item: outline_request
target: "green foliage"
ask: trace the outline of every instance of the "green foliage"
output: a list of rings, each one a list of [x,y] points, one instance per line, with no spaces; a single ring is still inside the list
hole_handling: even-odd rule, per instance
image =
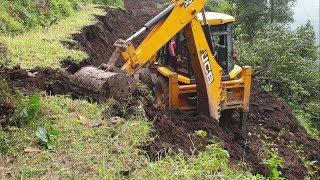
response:
[[[216,143],[214,144],[208,145],[205,152],[200,152],[198,156],[194,161],[194,165],[196,169],[201,170],[206,173],[211,174],[218,170],[220,167],[229,162],[228,158],[230,157],[228,151],[222,149],[220,144]]]
[[[124,5],[124,1],[122,0],[92,0],[93,3],[100,4],[110,5],[112,6],[123,7]]]
[[[320,127],[320,103],[318,99],[314,100],[316,101],[312,101],[306,104],[305,107],[305,111],[309,114],[309,118],[313,121],[316,127]],[[320,135],[319,133],[318,136]]]
[[[272,180],[276,180],[285,179],[281,177],[282,172],[277,169],[282,168],[283,168],[282,160],[280,159],[278,155],[278,151],[277,148],[270,148],[266,146],[264,148],[264,155],[263,164],[265,164],[269,169],[269,178]]]
[[[6,13],[1,13],[0,14],[0,33],[10,32],[14,33],[21,32],[23,28],[23,27],[22,23],[18,22],[15,18]],[[4,8],[3,7],[0,7],[1,11],[1,12],[5,12],[1,10]]]
[[[0,127],[0,156],[5,153],[8,152],[8,148],[9,150],[7,143],[8,142],[6,142],[9,137],[9,135],[5,132],[1,130],[1,125]]]
[[[105,15],[105,11],[97,6],[83,5],[81,11],[79,11],[51,26],[45,30],[41,29],[33,29],[27,32],[14,36],[0,35],[0,41],[5,47],[5,51],[3,57],[0,53],[0,64],[12,67],[20,63],[21,68],[31,69],[37,67],[44,67],[57,68],[61,66],[61,60],[69,57],[70,58],[75,61],[80,61],[86,58],[87,54],[80,50],[70,49],[62,44],[62,42],[69,42],[76,45],[78,43],[71,39],[71,35],[79,32],[83,26],[88,26],[97,22],[95,15]]]
[[[319,128],[320,112],[320,74],[319,67],[317,60],[318,49],[315,45],[315,34],[311,25],[308,22],[307,24],[298,28],[297,30],[291,31],[283,27],[275,26],[269,26],[257,32],[251,42],[247,41],[242,37],[246,35],[239,35],[236,43],[238,47],[240,58],[243,64],[250,65],[254,67],[256,74],[256,78],[270,91],[276,94],[285,100],[292,108],[299,110],[304,110],[312,121],[314,126]]]
[[[10,1],[0,0],[0,33],[1,34],[19,33],[30,29],[36,27],[47,27],[55,23],[59,20],[72,14],[75,10],[79,9],[77,2],[72,0],[38,0],[40,1],[26,0],[28,1],[22,0]]]
[[[62,19],[69,16],[80,9],[80,2],[102,4],[115,6],[122,7],[124,6],[123,0],[36,0],[38,1],[30,0],[16,0],[14,1],[0,0],[0,34],[16,34],[27,31],[33,28],[40,27],[48,27]]]
[[[319,120],[315,120],[320,116],[312,116],[308,113],[305,111],[310,111],[314,113],[314,114],[319,112],[319,110],[315,109],[306,110],[302,109],[296,109],[295,111],[294,109],[294,114],[298,121],[304,126],[308,133],[314,137],[315,138],[319,140],[320,140],[320,133],[318,127],[319,129],[319,125],[317,125],[319,122]]]
[[[8,91],[8,85],[5,79],[1,79],[3,80],[0,80],[0,102],[2,102],[6,100],[7,98],[11,96],[11,95]]]
[[[46,126],[48,127],[47,128],[39,127],[36,132],[36,136],[43,142],[47,145],[46,146],[49,150],[53,150],[53,149],[55,145],[55,141],[57,137],[60,133],[61,132],[56,129],[50,124]]]
[[[195,131],[193,134],[194,136],[198,136],[203,138],[207,137],[208,133],[206,131],[202,130],[197,130],[199,131]]]
[[[235,4],[237,24],[242,34],[248,34],[247,39],[252,40],[258,30],[260,30],[273,23],[279,25],[285,24],[293,21],[293,12],[291,8],[296,0],[272,0],[268,1],[262,0],[249,0],[245,1],[241,0],[228,0]]]
[[[318,178],[320,174],[320,166],[318,164],[320,163],[317,161],[309,161],[302,158],[301,158],[304,163],[304,165],[308,171],[310,176],[314,179]]]
[[[38,113],[41,107],[41,101],[40,96],[39,94],[35,94],[30,97],[31,96],[26,96],[21,93],[18,90],[17,93],[17,97],[14,101],[13,103],[15,107],[15,112],[13,116],[13,117],[10,118],[10,121],[14,123],[16,126],[20,126],[19,125],[31,122],[32,120],[36,120],[38,117]]]
[[[236,10],[232,3],[226,0],[208,0],[205,6],[205,9],[206,11],[217,12],[223,13],[235,16],[236,14]]]
[[[281,157],[279,157],[278,152],[277,143],[283,141],[282,136],[287,133],[287,131],[283,129],[281,129],[276,138],[272,139],[268,136],[264,134],[257,134],[257,136],[262,143],[263,145],[262,152],[263,150],[262,157],[263,163],[267,168],[265,172],[267,179],[276,180],[282,180],[286,178],[281,177],[282,172],[278,169],[283,169],[283,161]]]
[[[14,126],[19,126],[23,124],[26,124],[34,120],[38,119],[38,112],[40,111],[41,107],[41,99],[39,94],[35,94],[31,96],[23,95],[20,91],[16,90],[16,94],[11,94],[8,90],[8,86],[6,80],[4,80],[4,79],[0,81],[0,103],[10,107],[15,110],[14,111],[13,115],[9,114],[10,118],[9,116],[10,123],[16,125]]]
[[[170,4],[169,0],[168,2],[158,3],[156,3],[156,7],[159,9],[164,9],[170,5]]]
[[[319,94],[319,78],[317,78],[318,70],[314,68],[316,57],[316,48],[313,41],[311,41],[305,37],[305,34],[311,33],[307,31],[301,32],[303,28],[299,29],[295,32],[291,32],[284,29],[279,29],[275,27],[269,27],[261,31],[259,31],[253,40],[252,45],[249,42],[239,49],[241,53],[241,57],[245,64],[254,66],[257,71],[263,71],[263,75],[272,78],[270,81],[273,85],[273,90],[286,100],[294,104],[300,104],[311,98],[315,97],[315,95]]]
[[[143,173],[139,177],[143,179],[143,177],[147,177],[151,179],[264,179],[259,175],[253,176],[252,174],[243,172],[244,171],[233,169],[228,168],[229,159],[229,155],[227,151],[222,149],[220,143],[215,143],[207,146],[205,151],[199,152],[199,155],[193,155],[186,159],[182,152],[178,154],[172,155],[167,155],[166,157],[148,165],[145,170],[143,170],[137,174]]]
[[[320,169],[319,162],[315,160],[311,159],[307,159],[305,153],[303,149],[303,145],[298,145],[292,142],[290,145],[290,148],[294,150],[295,150],[296,153],[300,158],[303,163],[304,167],[308,170],[309,174],[309,177],[304,178],[306,179],[318,179],[316,178],[320,177]],[[315,158],[314,156],[313,158]]]

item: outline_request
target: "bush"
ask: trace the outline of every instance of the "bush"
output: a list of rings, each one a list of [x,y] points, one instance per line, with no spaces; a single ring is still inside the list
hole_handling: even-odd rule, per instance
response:
[[[291,31],[283,27],[275,26],[270,26],[260,31],[258,31],[251,42],[244,41],[243,35],[238,35],[238,40],[236,43],[240,53],[240,58],[243,64],[250,65],[255,68],[255,78],[259,80],[263,85],[269,87],[268,89],[282,98],[292,107],[295,109],[302,109],[310,114],[310,118],[315,126],[319,127],[320,108],[318,108],[320,104],[320,70],[319,63],[317,60],[318,49],[315,45],[315,34],[311,25],[308,23],[296,30]]]
[[[73,12],[79,8],[79,7],[75,1],[61,0],[40,0],[36,1],[32,0],[22,0],[10,1],[0,0],[0,34],[17,34],[35,27],[45,27],[49,26],[57,21],[62,18],[68,16]]]
[[[28,30],[32,28],[41,27],[47,27],[68,16],[80,9],[79,2],[100,4],[118,6],[123,6],[123,0],[35,0],[16,0],[14,1],[0,0],[0,34],[17,34]]]
[[[228,14],[234,16],[236,15],[236,10],[233,4],[226,0],[208,0],[205,6],[205,9],[206,11],[217,12]]]

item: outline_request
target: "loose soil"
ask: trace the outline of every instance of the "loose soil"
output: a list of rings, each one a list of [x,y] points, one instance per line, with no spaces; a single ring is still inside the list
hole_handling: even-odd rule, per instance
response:
[[[125,1],[125,8],[126,10],[118,8],[118,9],[107,8],[106,11],[108,12],[106,16],[97,16],[98,23],[92,26],[85,27],[80,33],[73,35],[73,39],[77,41],[80,45],[82,50],[88,53],[89,57],[88,59],[76,64],[69,60],[64,60],[62,63],[68,66],[68,72],[75,73],[82,67],[89,65],[99,66],[102,63],[107,63],[115,49],[113,46],[114,42],[119,39],[126,39],[132,35],[137,31],[156,14],[162,10],[155,7],[157,2],[161,2],[162,0],[158,1],[154,0],[150,0],[148,1],[143,1],[139,2],[135,1]],[[134,41],[135,44],[142,42],[144,35]],[[74,45],[70,47],[77,46]]]
[[[235,111],[224,112],[219,123],[206,116],[192,112],[178,111],[169,111],[165,112],[152,106],[152,102],[145,107],[146,113],[150,120],[154,120],[154,130],[153,134],[156,138],[155,141],[143,148],[148,151],[149,156],[154,158],[158,151],[163,149],[177,151],[181,149],[190,154],[194,150],[197,152],[205,149],[206,145],[211,143],[212,139],[222,142],[225,149],[229,151],[231,163],[246,162],[252,173],[265,174],[266,168],[262,163],[264,141],[268,143],[274,143],[279,152],[279,156],[284,159],[284,168],[280,170],[287,179],[302,179],[309,173],[294,148],[301,147],[304,152],[304,157],[308,160],[316,160],[320,163],[320,146],[319,141],[312,139],[294,117],[290,109],[283,101],[279,100],[271,94],[263,90],[257,82],[253,81],[249,115],[247,128],[249,133],[248,137],[243,137],[238,126],[239,120],[239,113]],[[136,1],[132,0],[125,0],[125,9],[115,9],[107,8],[108,15],[97,17],[98,21],[96,25],[89,26],[82,29],[81,33],[73,35],[73,38],[79,42],[80,47],[77,45],[69,45],[69,47],[77,47],[85,51],[89,54],[89,58],[77,64],[69,59],[62,61],[62,65],[67,68],[68,73],[60,70],[44,69],[23,70],[18,67],[12,69],[4,67],[0,67],[0,79],[5,79],[8,84],[10,92],[14,92],[14,87],[27,95],[36,92],[45,92],[52,95],[59,94],[68,94],[73,97],[79,97],[79,94],[87,94],[92,97],[91,93],[73,88],[69,73],[73,74],[83,66],[90,65],[98,66],[103,62],[107,62],[114,49],[112,45],[119,37],[125,39],[131,35],[160,10],[155,7],[157,0]],[[12,112],[11,108],[1,104],[0,107],[0,121]],[[196,130],[205,130],[209,135],[205,138],[203,138],[192,135]],[[136,43],[142,42],[140,37]],[[264,135],[270,137],[265,139]]]
[[[296,151],[301,146],[305,159],[320,161],[320,146],[319,141],[315,140],[307,134],[306,130],[301,126],[293,115],[289,107],[283,101],[279,100],[270,93],[264,91],[258,83],[253,80],[250,110],[247,123],[248,136],[244,138],[241,134],[241,130],[239,127],[239,112],[235,111],[228,111],[223,113],[219,123],[213,119],[203,115],[199,115],[192,112],[177,111],[165,112],[161,112],[154,108],[146,108],[147,116],[151,119],[155,119],[154,122],[156,140],[144,148],[148,151],[150,157],[157,157],[157,152],[161,149],[171,149],[177,152],[180,148],[189,154],[193,151],[204,150],[206,145],[211,143],[212,139],[222,141],[224,149],[228,150],[232,163],[237,163],[241,161],[246,162],[252,173],[258,173],[264,175],[267,169],[262,163],[263,155],[263,147],[265,143],[273,143],[269,148],[277,148],[280,156],[284,162],[284,167],[282,170],[283,176],[289,179],[303,179],[308,173]],[[191,134],[199,130],[205,130],[209,135],[205,138],[198,137]],[[264,135],[269,137],[265,139]]]

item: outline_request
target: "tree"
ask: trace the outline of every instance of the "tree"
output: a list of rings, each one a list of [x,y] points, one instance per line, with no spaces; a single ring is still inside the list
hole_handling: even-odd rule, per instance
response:
[[[268,25],[274,23],[280,25],[288,23],[293,20],[293,12],[291,8],[293,4],[296,0],[229,0],[230,3],[234,3],[236,10],[237,24],[240,29],[241,34],[248,34],[249,40],[252,40],[257,31],[262,29]]]
[[[244,64],[253,66],[255,70],[254,78],[258,80],[272,92],[285,100],[293,108],[297,110],[303,110],[304,113],[307,113],[309,118],[315,127],[320,127],[320,78],[319,65],[317,61],[317,56],[319,52],[315,43],[315,33],[309,21],[308,23],[293,31],[289,30],[282,26],[276,25],[271,25],[257,31],[251,42],[244,41],[241,35],[236,42],[241,60]]]
[[[255,32],[263,26],[263,22],[265,10],[265,0],[235,0],[236,10],[237,16],[237,24],[240,25],[241,33],[244,34],[248,34],[251,40],[255,33]]]
[[[267,22],[274,23],[281,23],[279,24],[291,22],[293,21],[293,14],[292,7],[294,3],[297,0],[267,0],[267,7],[266,14],[269,18],[269,21]]]
[[[232,3],[231,3],[227,0],[208,0],[206,4],[205,9],[207,11],[218,12],[228,14],[234,16],[236,15],[236,10]]]

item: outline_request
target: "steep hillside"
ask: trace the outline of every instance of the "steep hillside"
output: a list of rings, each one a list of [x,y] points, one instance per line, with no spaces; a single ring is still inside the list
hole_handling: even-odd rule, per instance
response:
[[[275,153],[283,160],[284,167],[279,169],[287,179],[302,179],[308,175],[312,169],[306,163],[313,162],[319,167],[320,157],[320,142],[312,138],[298,122],[286,104],[273,95],[263,90],[257,82],[253,81],[248,124],[248,137],[243,137],[238,126],[239,115],[237,111],[225,111],[219,123],[208,117],[194,112],[174,111],[165,112],[153,106],[154,102],[148,98],[144,99],[148,103],[143,107],[147,117],[154,127],[152,135],[156,139],[139,147],[145,150],[153,162],[157,161],[159,157],[174,154],[181,150],[185,152],[186,157],[194,153],[199,153],[205,150],[206,145],[216,142],[223,142],[223,148],[229,152],[232,164],[245,163],[247,168],[253,173],[265,174],[267,167],[262,163],[266,156],[266,149]],[[107,62],[114,49],[112,45],[118,38],[125,38],[130,36],[148,20],[161,11],[154,5],[159,1],[153,0],[138,1],[132,0],[125,0],[125,9],[106,8],[107,15],[97,17],[98,23],[82,29],[81,33],[74,34],[73,38],[82,46],[78,47],[71,43],[67,46],[87,51],[89,58],[79,63],[68,60],[62,60],[62,64],[68,71],[45,69],[33,69],[28,71],[18,68],[12,69],[4,67],[0,67],[0,74],[8,83],[9,91],[13,92],[13,86],[27,94],[44,91],[52,95],[70,95],[74,98],[78,98],[79,94],[70,84],[69,73],[74,73],[82,67],[88,65],[98,66],[103,62]],[[1,105],[0,120],[11,112],[9,107]],[[194,132],[200,130],[205,131],[209,134],[205,137],[191,136]],[[124,116],[121,112],[113,115]],[[5,122],[0,121],[1,125],[6,126]],[[166,152],[159,155],[159,151]]]

